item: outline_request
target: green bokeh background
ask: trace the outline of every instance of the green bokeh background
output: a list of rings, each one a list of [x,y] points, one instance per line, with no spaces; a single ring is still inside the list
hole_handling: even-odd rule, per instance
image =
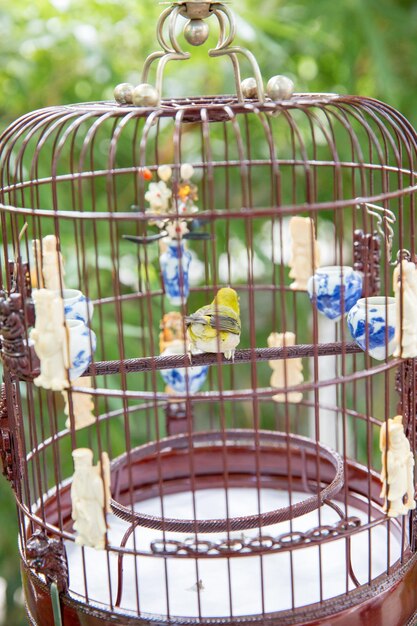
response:
[[[412,0],[295,0],[288,1],[269,0],[241,0],[232,5],[238,15],[238,43],[251,49],[257,57],[265,79],[282,72],[293,78],[298,91],[356,93],[379,98],[398,108],[416,125],[417,117],[417,2]],[[152,0],[15,0],[0,0],[0,130],[4,129],[11,120],[28,111],[50,105],[111,98],[114,85],[123,81],[139,83],[141,65],[146,55],[156,48],[154,29],[161,5]],[[226,60],[207,60],[207,46],[194,50],[192,61],[168,65],[165,94],[174,96],[202,93],[230,93],[233,89],[233,75]],[[5,480],[0,480],[0,573],[8,582],[8,611],[5,624],[15,626],[26,624],[22,607],[18,604],[20,581],[18,568],[16,510],[9,486]]]

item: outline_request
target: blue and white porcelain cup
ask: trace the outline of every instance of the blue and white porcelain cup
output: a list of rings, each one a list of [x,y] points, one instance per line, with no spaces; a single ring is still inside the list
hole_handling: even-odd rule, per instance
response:
[[[94,308],[91,302],[80,290],[74,289],[64,289],[62,293],[64,304],[64,313],[66,321],[71,319],[80,321],[88,325],[91,321]],[[61,296],[60,292],[56,293]]]
[[[70,319],[66,319],[66,325],[69,335],[69,352],[70,368],[69,372],[70,380],[74,380],[82,375],[92,361],[92,357],[96,349],[96,336],[94,332],[80,320]]]
[[[184,243],[177,240],[173,240],[168,243],[166,251],[160,255],[160,264],[162,276],[166,294],[171,304],[179,306],[188,299],[189,291],[189,269],[192,257],[190,252],[186,249]]]
[[[325,266],[317,269],[314,275],[309,278],[307,285],[307,290],[311,301],[316,304],[318,311],[333,321],[338,321],[352,308],[361,296],[363,284],[363,279],[362,274],[352,269],[352,267],[346,266]]]
[[[159,370],[164,381],[174,392],[183,394],[187,392],[193,394],[198,392],[203,385],[207,377],[208,370],[208,366],[193,366],[186,368],[176,368]],[[172,344],[161,353],[161,356],[184,354],[184,342],[175,340]]]
[[[396,342],[394,337],[395,333],[396,311],[395,298],[391,297],[376,297],[361,298],[352,308],[349,312],[347,318],[348,326],[353,339],[359,345],[361,349],[368,352],[370,356],[378,360],[383,360],[394,352]]]

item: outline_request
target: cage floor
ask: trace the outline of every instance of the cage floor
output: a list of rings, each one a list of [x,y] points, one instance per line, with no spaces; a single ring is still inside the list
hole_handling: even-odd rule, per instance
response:
[[[120,611],[184,617],[223,617],[269,613],[303,606],[346,593],[347,578],[346,565],[346,539],[341,538],[324,544],[320,547],[312,545],[289,552],[230,558],[200,558],[185,558],[135,557],[126,554],[123,561],[123,591],[120,604]],[[83,566],[82,549],[70,541],[66,543],[70,572],[70,591],[77,599],[84,598],[87,584],[88,600],[109,606],[114,605],[117,592],[118,576],[117,554],[93,550],[84,548],[85,570]],[[397,534],[391,532],[388,542],[387,525],[383,524],[356,534],[351,539],[351,561],[354,574],[361,585],[386,571],[388,560],[392,564],[399,559],[401,546]],[[306,531],[316,526],[336,523],[341,519],[333,509],[326,505],[319,512],[315,511],[289,522],[284,522],[263,529],[262,534],[276,536],[291,531]],[[221,489],[208,489],[195,492],[196,515],[199,520],[226,516],[226,502],[225,491]],[[256,489],[242,488],[230,488],[228,492],[229,517],[258,513],[258,493]],[[164,515],[177,518],[194,519],[192,492],[164,496]],[[261,510],[265,511],[288,505],[288,494],[271,489],[261,489]],[[139,527],[126,546],[132,548],[135,539],[137,549],[149,550],[150,541],[162,538],[162,532]],[[111,514],[108,516],[110,545],[118,546],[128,527],[127,523]],[[141,512],[161,516],[160,498],[153,498],[136,505]],[[348,516],[358,516],[364,523],[368,522],[367,514],[349,505]],[[198,538],[212,540],[225,538],[224,534],[199,534]],[[184,540],[190,534],[166,533],[166,539]],[[293,493],[293,502],[303,499],[306,493]],[[256,529],[244,532],[245,538],[259,535]],[[243,534],[237,531],[230,536],[240,538]],[[201,581],[201,590],[197,592],[196,581]],[[353,582],[349,579],[349,591],[355,588]],[[108,588],[111,579],[111,594]]]

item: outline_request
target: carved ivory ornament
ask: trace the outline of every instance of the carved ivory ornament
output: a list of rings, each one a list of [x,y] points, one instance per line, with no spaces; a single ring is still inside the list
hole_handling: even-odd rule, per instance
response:
[[[68,348],[68,340],[64,318],[64,307],[62,298],[49,289],[40,289],[33,292],[33,298],[35,303],[36,319],[35,327],[31,331],[29,337],[34,343],[34,347],[36,354],[40,360],[40,375],[34,379],[35,385],[54,390],[63,390],[68,384],[69,353]]]
[[[287,387],[291,387],[302,383],[304,379],[302,371],[303,369],[301,357],[292,359],[278,359],[267,362],[273,371],[270,382],[272,387],[281,389]],[[271,333],[268,338],[267,341],[269,347],[286,347],[295,345],[295,334],[292,332],[286,332],[284,333]],[[288,393],[280,393],[273,396],[274,402],[283,402],[298,403],[302,401],[302,392],[292,391]]]
[[[74,461],[74,474],[71,488],[72,516],[74,523],[74,529],[77,533],[76,544],[104,550],[107,527],[105,513],[110,511],[110,465],[107,453],[103,452],[101,460],[95,467],[93,463],[93,450],[86,448],[74,449],[72,454]]]
[[[42,269],[44,284],[46,288],[55,291],[61,291],[61,285],[64,290],[64,277],[65,273],[62,255],[59,250],[59,241],[55,235],[47,235],[42,240]]]
[[[406,260],[402,260],[395,269],[393,275],[393,283],[396,305],[396,326],[395,339],[397,346],[394,352],[394,357],[411,358],[417,357],[417,269],[415,264]]]
[[[409,510],[415,509],[416,505],[414,497],[414,459],[409,442],[405,435],[402,423],[402,416],[398,415],[383,424],[380,433],[380,447],[382,458],[381,480],[383,484],[380,496],[385,498],[384,505],[384,510],[390,518],[407,514]],[[387,423],[388,425],[388,438],[387,435]]]
[[[81,429],[95,423],[96,419],[92,411],[94,410],[94,403],[91,394],[72,391],[71,396],[72,408],[75,430]],[[65,424],[66,428],[70,429],[71,428],[69,395],[68,390],[64,390],[62,394],[64,398],[65,402],[64,412],[68,417]],[[91,377],[81,377],[72,382],[72,386],[77,387],[81,387],[87,389],[91,389]]]
[[[289,275],[295,281],[290,284],[291,289],[298,290],[307,290],[307,285],[308,279],[312,276],[319,265],[320,260],[319,247],[315,237],[315,228],[313,219],[308,217],[293,216],[290,220],[289,224],[291,237],[291,256],[289,264],[291,269]]]

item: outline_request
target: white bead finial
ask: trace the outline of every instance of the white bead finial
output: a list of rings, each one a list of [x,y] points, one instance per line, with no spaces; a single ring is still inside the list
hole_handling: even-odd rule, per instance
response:
[[[200,19],[192,19],[187,22],[184,28],[184,37],[188,43],[194,46],[199,46],[205,43],[209,35],[209,28],[208,24],[204,21]]]
[[[256,98],[258,94],[257,84],[255,79],[254,77],[250,77],[245,79],[241,82],[241,87],[243,95],[246,98]]]
[[[292,80],[285,76],[281,75],[276,75],[278,76],[274,76],[268,81],[266,90],[269,97],[274,101],[291,99],[294,91],[294,84]]]
[[[157,105],[159,101],[159,95],[157,89],[151,85],[146,83],[142,83],[134,88],[132,95],[132,101],[135,106],[148,107],[152,107]]]
[[[132,97],[134,86],[128,83],[122,83],[117,85],[114,91],[114,98],[118,104],[132,104]]]

